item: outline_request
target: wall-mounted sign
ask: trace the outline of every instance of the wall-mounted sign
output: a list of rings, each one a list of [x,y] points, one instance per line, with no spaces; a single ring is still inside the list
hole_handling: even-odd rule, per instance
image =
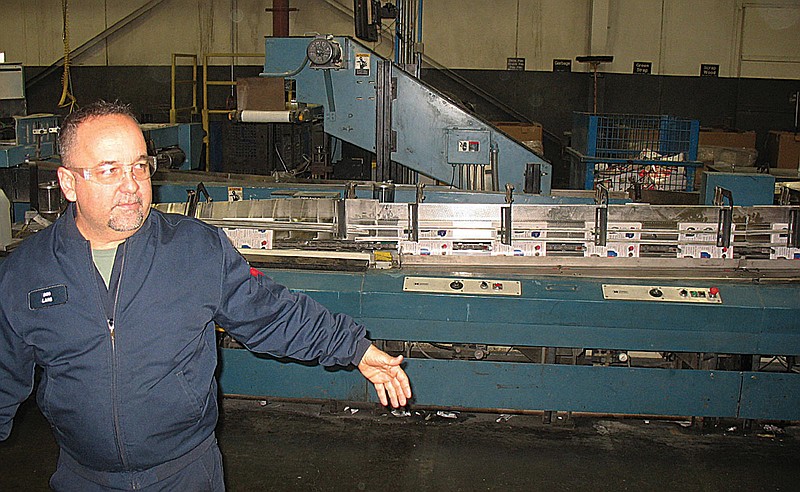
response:
[[[525,71],[525,58],[509,57],[507,60],[507,70],[512,71]]]
[[[631,73],[638,74],[651,74],[652,66],[652,62],[642,62],[635,61],[633,64],[633,72]]]
[[[700,76],[705,77],[719,77],[719,64],[701,64],[700,72]]]
[[[570,59],[553,59],[553,72],[571,72],[571,68],[572,60]]]

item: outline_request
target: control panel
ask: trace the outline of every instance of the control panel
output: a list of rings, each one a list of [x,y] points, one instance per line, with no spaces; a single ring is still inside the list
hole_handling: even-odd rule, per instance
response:
[[[457,294],[487,295],[500,296],[521,296],[521,283],[517,281],[484,279],[466,278],[428,277],[404,277],[403,292],[423,292]]]
[[[658,286],[636,285],[604,284],[602,286],[604,299],[617,300],[694,303],[717,304],[723,303],[719,287],[697,286]]]

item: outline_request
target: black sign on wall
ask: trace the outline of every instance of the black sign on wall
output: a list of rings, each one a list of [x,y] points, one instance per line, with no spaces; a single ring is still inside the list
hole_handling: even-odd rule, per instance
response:
[[[631,73],[638,74],[651,74],[652,66],[652,62],[638,62],[636,60],[633,64],[633,72]]]
[[[719,64],[701,64],[700,76],[705,77],[719,77]]]
[[[525,71],[525,58],[509,57],[507,60],[507,70],[514,71]]]
[[[572,59],[553,59],[553,72],[571,72],[571,67]]]

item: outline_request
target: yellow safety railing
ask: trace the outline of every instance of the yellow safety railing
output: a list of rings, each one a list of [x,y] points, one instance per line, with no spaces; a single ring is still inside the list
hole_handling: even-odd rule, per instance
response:
[[[210,155],[209,118],[211,114],[228,114],[231,110],[227,108],[221,109],[209,108],[208,86],[228,86],[230,87],[238,85],[235,80],[208,80],[208,74],[209,60],[215,58],[264,58],[264,53],[208,53],[203,56],[203,98],[202,121],[205,134],[203,138],[206,150],[205,154],[206,160],[205,170],[210,172]]]
[[[172,53],[171,76],[171,96],[170,123],[177,123],[179,113],[189,111],[189,122],[192,116],[198,113],[197,92],[197,75],[198,57],[194,54],[190,54]],[[191,84],[192,92],[191,106],[177,107],[177,87]],[[180,80],[177,77],[178,59],[190,59],[191,63],[189,66],[192,68],[192,78]]]

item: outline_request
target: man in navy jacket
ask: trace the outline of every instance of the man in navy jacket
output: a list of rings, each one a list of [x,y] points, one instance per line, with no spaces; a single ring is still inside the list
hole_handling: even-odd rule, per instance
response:
[[[70,203],[64,215],[51,226],[27,239],[0,267],[0,440],[8,438],[15,412],[32,391],[35,365],[43,369],[36,400],[52,427],[60,452],[58,467],[50,482],[55,491],[127,490],[208,491],[224,490],[221,458],[214,433],[218,415],[216,379],[217,351],[214,329],[216,323],[251,351],[320,362],[324,365],[355,365],[374,385],[383,405],[403,406],[411,395],[409,380],[400,366],[403,357],[392,357],[373,346],[365,336],[365,328],[346,315],[334,315],[305,295],[295,294],[250,267],[219,229],[192,218],[151,211],[151,182],[155,166],[137,122],[127,106],[100,101],[67,116],[59,137],[63,166],[57,170],[61,189]]]

